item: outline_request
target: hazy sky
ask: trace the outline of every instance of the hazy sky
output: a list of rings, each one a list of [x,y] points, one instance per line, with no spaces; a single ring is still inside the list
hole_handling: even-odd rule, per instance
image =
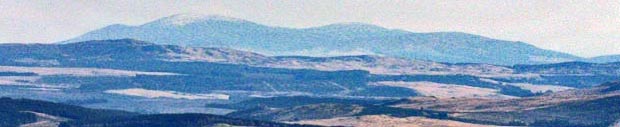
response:
[[[597,0],[593,1],[579,0],[572,1],[568,0],[547,1],[539,0],[491,0],[487,1],[479,0],[451,0],[440,2],[433,0],[410,0],[406,1],[388,0],[383,1],[375,0],[362,1],[360,0],[342,1],[312,0],[270,1],[250,1],[242,0],[202,1],[182,0],[175,1],[153,0],[65,0],[0,0],[0,42],[18,42],[23,43],[37,42],[41,43],[62,41],[105,26],[116,23],[134,25],[139,25],[163,17],[180,13],[213,14],[240,18],[272,26],[294,27],[299,28],[318,26],[341,22],[357,22],[368,23],[390,28],[395,28],[418,32],[457,31],[477,34],[494,38],[516,41],[523,41],[542,48],[560,51],[586,57],[609,54],[620,54],[620,0]]]

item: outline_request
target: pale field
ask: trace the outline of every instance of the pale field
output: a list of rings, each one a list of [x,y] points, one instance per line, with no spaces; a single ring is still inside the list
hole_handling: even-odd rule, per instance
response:
[[[393,86],[398,87],[402,87],[412,89],[425,96],[433,96],[439,98],[514,98],[516,97],[500,94],[498,90],[485,88],[476,87],[460,85],[450,84],[444,84],[432,82],[422,81],[424,82],[404,82],[400,81],[398,82],[388,81],[383,82],[378,82],[373,84],[382,85]]]
[[[495,84],[500,85],[510,85],[519,87],[522,89],[529,90],[534,93],[540,92],[543,93],[547,91],[557,92],[573,89],[575,88],[562,86],[554,85],[535,84],[525,83],[510,83],[502,82],[490,79],[484,78],[480,78],[480,80],[486,82]]]
[[[291,123],[305,124],[325,126],[335,126],[358,127],[492,127],[488,125],[473,124],[455,121],[447,120],[443,120],[433,119],[421,117],[407,117],[403,118],[393,117],[385,115],[367,115],[369,116],[349,117],[340,117],[328,119],[307,120],[294,122]]]
[[[557,92],[569,90],[575,88],[562,86],[550,85],[538,85],[526,83],[511,83],[510,85],[518,86],[519,87],[523,89],[529,90],[535,93],[538,92],[544,93],[544,92],[548,91]]]
[[[19,127],[54,127],[59,126],[60,123],[66,121],[71,120],[66,118],[54,116],[42,113],[35,112],[29,111],[22,111],[22,112],[34,114],[37,120],[33,123],[24,124]]]
[[[131,96],[135,96],[149,98],[163,98],[184,99],[195,100],[202,99],[216,99],[227,100],[229,99],[229,95],[221,94],[196,94],[184,93],[173,91],[148,90],[139,88],[134,88],[130,89],[108,90],[105,91],[105,93],[124,95]]]

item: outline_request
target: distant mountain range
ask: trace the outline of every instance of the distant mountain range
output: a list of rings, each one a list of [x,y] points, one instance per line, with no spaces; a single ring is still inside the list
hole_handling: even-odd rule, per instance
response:
[[[620,61],[617,57],[609,57],[595,58],[591,60],[564,53],[541,49],[527,43],[501,40],[471,34],[456,32],[417,33],[401,30],[385,28],[373,25],[357,23],[343,23],[303,29],[276,27],[268,26],[240,19],[218,16],[209,16],[185,14],[181,14],[163,18],[139,26],[131,26],[116,24],[92,31],[78,37],[62,42],[64,43],[94,40],[102,40],[131,38],[161,44],[168,44],[186,46],[219,47],[246,50],[268,55],[335,56],[360,55],[378,55],[419,60],[453,63],[485,63],[499,65],[532,64],[559,63],[557,62],[578,61],[609,62]]]

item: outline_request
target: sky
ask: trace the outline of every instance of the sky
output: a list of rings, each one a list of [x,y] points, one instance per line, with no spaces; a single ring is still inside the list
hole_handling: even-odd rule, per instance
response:
[[[569,53],[579,56],[586,57],[615,54],[620,54],[620,0],[498,0],[450,0],[446,1],[426,0],[352,0],[348,1],[328,0],[288,0],[284,1],[276,0],[218,0],[214,1],[204,0],[0,0],[0,43],[49,43],[67,40],[93,30],[114,24],[138,25],[164,17],[183,13],[217,15],[239,18],[271,26],[302,28],[312,27],[345,22],[356,22],[367,23],[394,29],[400,29],[416,32],[463,32],[485,36],[493,38],[514,41],[522,41],[546,49]]]

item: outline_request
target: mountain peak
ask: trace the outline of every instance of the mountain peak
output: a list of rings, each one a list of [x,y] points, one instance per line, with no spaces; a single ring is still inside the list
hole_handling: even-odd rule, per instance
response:
[[[311,28],[306,29],[309,30],[333,30],[338,31],[343,30],[352,31],[350,30],[357,31],[386,31],[390,29],[375,25],[357,22],[344,22],[346,23],[341,23],[331,24],[323,26]]]
[[[344,22],[342,23],[337,23],[329,25],[326,26],[333,26],[348,27],[381,27],[376,25],[364,23],[358,22]]]
[[[213,15],[193,14],[177,14],[175,15],[174,15],[162,18],[154,22],[165,24],[183,26],[181,25],[185,25],[198,22],[213,21],[218,21],[237,22],[245,22],[245,20],[236,18],[223,16],[219,15]]]

